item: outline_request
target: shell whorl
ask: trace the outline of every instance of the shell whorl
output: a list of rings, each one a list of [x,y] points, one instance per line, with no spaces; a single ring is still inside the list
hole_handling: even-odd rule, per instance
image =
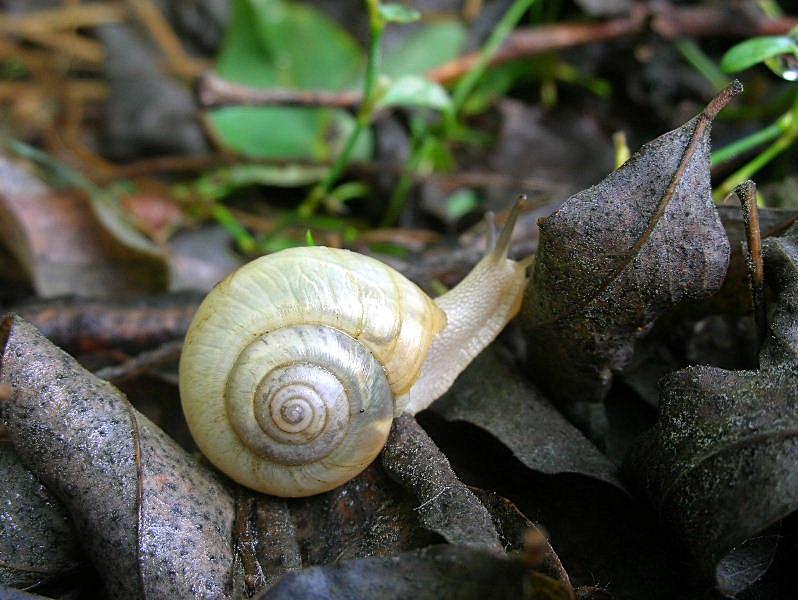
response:
[[[362,471],[377,455],[385,443],[393,416],[392,394],[382,367],[365,347],[349,336],[331,327],[316,325],[297,325],[276,330],[259,338],[244,349],[231,372],[225,394],[225,403],[232,427],[248,450],[263,460],[256,463],[256,475],[276,487],[295,489],[312,482],[314,487],[333,488]]]
[[[180,390],[184,411],[194,439],[210,461],[240,483],[257,490],[283,496],[304,496],[332,489],[359,473],[373,460],[384,444],[393,414],[400,411],[393,399],[408,390],[418,377],[431,341],[446,323],[442,311],[412,283],[379,261],[343,250],[315,247],[288,250],[252,261],[221,282],[202,303],[187,335],[180,366]]]

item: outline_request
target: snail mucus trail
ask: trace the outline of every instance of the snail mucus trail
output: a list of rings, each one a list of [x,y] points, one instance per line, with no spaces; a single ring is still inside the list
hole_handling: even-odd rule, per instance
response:
[[[405,412],[416,414],[442,395],[476,355],[491,342],[519,310],[531,257],[517,262],[507,258],[511,235],[520,207],[516,203],[497,241],[491,220],[487,254],[457,286],[434,300],[395,270],[375,259],[346,250],[323,247],[293,248],[265,256],[244,265],[216,286],[203,301],[188,331],[180,363],[180,392],[183,409],[194,440],[212,463],[237,482],[258,491],[284,497],[308,496],[333,489],[357,475],[374,460],[385,444],[393,417]]]

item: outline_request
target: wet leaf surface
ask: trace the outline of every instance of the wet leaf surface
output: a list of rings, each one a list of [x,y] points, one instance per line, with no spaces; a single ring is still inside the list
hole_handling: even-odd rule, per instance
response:
[[[522,551],[526,554],[525,561],[534,558],[534,566],[546,574],[570,586],[570,579],[564,567],[549,541],[547,532],[527,518],[513,502],[494,492],[471,487],[471,490],[488,510],[493,518],[494,523],[506,552]],[[530,547],[533,541],[535,548]]]
[[[2,404],[9,437],[25,461],[65,504],[76,526],[82,545],[102,575],[110,595],[131,599],[148,593],[160,597],[227,597],[239,588],[255,594],[291,570],[369,556],[388,556],[447,540],[486,549],[500,556],[503,549],[521,549],[526,532],[535,526],[512,505],[498,496],[467,488],[451,470],[445,457],[410,416],[397,419],[383,459],[340,488],[309,499],[282,500],[254,494],[238,487],[235,510],[228,490],[134,409],[112,386],[91,376],[20,317],[8,317],[4,323],[4,345],[0,376],[10,387],[11,397]],[[566,573],[544,536],[543,568],[554,576],[567,579]]]
[[[569,402],[602,400],[611,386],[612,373],[629,363],[635,340],[648,330],[659,315],[682,302],[710,295],[720,287],[728,265],[729,245],[711,197],[709,166],[709,135],[712,119],[731,97],[741,91],[739,83],[711,102],[707,109],[684,125],[643,146],[639,152],[599,184],[569,198],[556,213],[540,221],[540,240],[536,263],[524,299],[522,321],[527,340],[530,373],[553,398]]]
[[[412,498],[401,486],[391,480],[380,465],[375,463],[358,477],[332,492],[292,504],[302,554],[306,565],[322,565],[338,561],[375,555],[380,556],[442,542],[441,537],[423,526]]]
[[[134,410],[116,388],[83,370],[73,359],[50,343],[33,326],[13,315],[3,321],[3,348],[0,378],[12,387],[11,399],[4,403],[2,416],[10,439],[23,462],[67,506],[84,549],[99,570],[109,594],[118,598],[138,598],[143,596],[229,598],[232,551],[230,545],[234,503],[227,490],[211,472],[190,457],[152,423]]]
[[[369,556],[384,556],[441,542],[443,538],[422,526],[411,497],[404,489],[390,479],[378,463],[374,463],[356,478],[330,492],[303,499],[283,499],[241,491],[237,503],[236,533],[245,572],[249,579],[249,589],[256,590],[272,584],[287,571]]]
[[[697,559],[700,570],[722,592],[730,595],[740,592],[761,577],[772,561],[779,535],[776,524],[798,508],[798,406],[798,323],[795,316],[798,308],[798,249],[795,244],[798,233],[793,227],[783,238],[771,238],[764,243],[767,279],[775,295],[769,335],[760,354],[761,370],[731,371],[710,367],[688,367],[663,379],[659,424],[633,448],[627,467],[653,502],[663,520],[672,526]]]
[[[531,469],[551,474],[567,472],[584,474],[624,489],[617,475],[617,468],[575,427],[566,420],[535,386],[525,379],[513,365],[513,360],[506,350],[495,343],[481,354],[461,375],[447,394],[431,406],[431,410],[450,421],[465,421],[480,427],[493,435],[509,448],[518,459]]]
[[[141,245],[139,238],[128,233],[128,229],[115,218],[106,202],[92,202],[77,193],[54,191],[18,163],[0,156],[0,233],[5,244],[25,270],[39,296],[76,295],[86,297],[118,297],[129,294],[163,291],[167,284],[166,263],[156,249]]]
[[[466,488],[451,472],[443,472],[444,482],[449,488],[425,505],[417,499],[430,495],[429,469],[417,469],[406,475],[401,485],[391,479],[383,466],[377,461],[351,481],[327,493],[303,499],[280,499],[240,490],[237,501],[236,542],[247,588],[256,591],[272,585],[290,571],[374,556],[389,556],[439,543],[448,537],[475,546],[487,547],[492,550],[521,550],[529,531],[537,528],[512,503],[497,495],[483,490]],[[426,436],[415,425],[404,423],[399,428],[411,428],[411,442],[405,450],[414,452],[420,461],[431,454],[431,464],[439,460],[440,452],[434,445],[420,444],[415,440]],[[548,575],[567,582],[567,574],[542,533],[542,567]]]
[[[467,546],[440,545],[385,558],[368,558],[344,562],[324,567],[317,567],[288,575],[269,591],[257,597],[261,600],[308,598],[352,600],[371,598],[403,598],[432,599],[453,597],[464,600],[489,597],[496,598],[541,600],[570,599],[571,595],[565,586],[543,575],[525,572],[522,563],[487,551]]]
[[[440,534],[448,543],[473,545],[500,552],[502,546],[489,513],[476,497],[456,476],[447,459],[411,415],[402,415],[394,419],[388,440],[381,456],[383,465],[389,476],[413,494],[418,504],[416,510],[421,521],[426,528]]]
[[[470,485],[492,490],[510,500],[530,519],[543,526],[574,587],[595,586],[607,589],[616,600],[671,600],[675,598],[694,598],[695,585],[686,575],[690,570],[683,560],[683,553],[674,555],[670,550],[671,541],[666,530],[660,529],[652,512],[641,502],[615,487],[593,478],[572,474],[548,475],[530,470],[513,456],[508,448],[483,430],[463,423],[449,423],[427,411],[419,414],[425,427],[449,459],[459,476]]]
[[[67,511],[30,471],[23,466],[10,443],[0,441],[0,479],[3,483],[0,487],[0,584],[23,589],[29,588],[63,576],[79,569],[84,561],[74,533]]]

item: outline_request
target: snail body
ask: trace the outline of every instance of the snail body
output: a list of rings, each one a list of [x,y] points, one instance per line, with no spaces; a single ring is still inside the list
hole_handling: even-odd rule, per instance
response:
[[[288,497],[313,495],[340,486],[370,464],[385,444],[393,417],[404,412],[417,413],[443,394],[462,370],[518,311],[526,279],[524,262],[511,261],[506,256],[515,210],[498,243],[458,286],[434,301],[398,272],[375,259],[346,250],[319,247],[293,248],[262,257],[242,266],[214,288],[200,306],[189,329],[180,362],[180,392],[183,409],[194,440],[208,459],[235,481],[261,492]]]

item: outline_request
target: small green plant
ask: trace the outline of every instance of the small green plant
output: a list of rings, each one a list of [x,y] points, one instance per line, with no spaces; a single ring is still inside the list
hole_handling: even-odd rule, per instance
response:
[[[517,25],[525,13],[536,4],[537,0],[515,0],[493,30],[480,51],[475,66],[456,84],[452,94],[452,102],[443,113],[444,117],[442,127],[436,132],[421,120],[417,120],[412,129],[411,152],[404,169],[404,173],[395,187],[382,223],[384,225],[392,224],[398,217],[405,202],[406,197],[412,186],[412,176],[419,170],[426,159],[446,156],[442,141],[456,139],[465,133],[459,121],[462,112],[471,95],[484,75],[491,60],[507,37]]]
[[[379,68],[382,38],[386,26],[390,23],[404,24],[419,20],[420,12],[398,4],[384,4],[377,0],[366,0],[369,16],[371,38],[363,87],[363,100],[355,124],[343,149],[325,178],[315,186],[299,208],[299,217],[306,217],[314,213],[320,204],[327,199],[348,163],[360,136],[371,124],[375,115],[380,109],[392,106],[398,106],[414,108],[427,108],[446,111],[453,104],[447,92],[438,84],[418,75],[405,75],[392,80],[386,76],[380,76]]]
[[[712,158],[712,165],[725,163],[740,154],[769,143],[764,150],[729,176],[715,191],[715,199],[722,199],[743,182],[749,179],[779,155],[792,146],[798,136],[798,86],[796,86],[791,107],[770,125],[731,144],[713,153]],[[786,35],[758,37],[746,40],[728,50],[721,61],[721,68],[728,73],[735,73],[763,63],[777,75],[790,82],[798,81],[798,28]]]
[[[253,106],[229,106],[209,111],[206,120],[209,132],[221,146],[248,160],[280,160],[279,166],[244,164],[218,170],[177,191],[182,195],[192,195],[212,207],[210,211],[232,234],[246,253],[262,253],[292,243],[280,232],[297,223],[309,224],[322,203],[333,213],[341,213],[346,201],[367,195],[368,187],[359,182],[337,183],[351,160],[368,160],[372,152],[372,137],[370,127],[376,114],[387,107],[420,108],[441,111],[452,103],[445,88],[421,76],[426,71],[458,56],[466,38],[465,26],[454,18],[421,25],[385,57],[381,50],[382,35],[387,25],[408,23],[419,19],[419,13],[402,5],[365,0],[370,26],[370,44],[366,54],[343,28],[312,7],[287,0],[233,0],[233,14],[215,70],[228,81],[263,88],[340,91],[361,87],[364,101],[355,116],[344,110],[319,107]],[[298,209],[283,216],[270,234],[255,238],[220,202],[237,189],[253,184],[287,187],[314,185]]]

